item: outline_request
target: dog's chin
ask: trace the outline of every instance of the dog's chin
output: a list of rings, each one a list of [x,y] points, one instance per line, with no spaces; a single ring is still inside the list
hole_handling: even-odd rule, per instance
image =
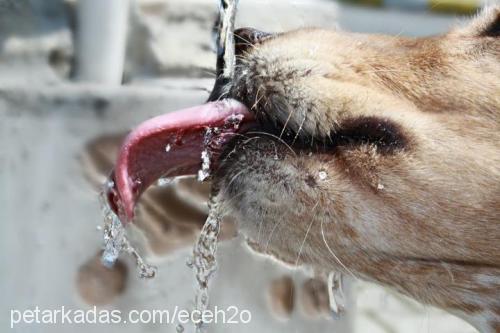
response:
[[[298,148],[267,132],[257,131],[249,133],[233,141],[221,157],[219,170],[215,175],[213,183],[218,189],[227,214],[232,215],[238,222],[238,231],[247,238],[255,251],[275,257],[281,261],[290,264],[294,264],[297,256],[298,246],[304,238],[306,223],[302,220],[313,218],[311,209],[314,205],[311,192],[316,189],[310,189],[304,179],[305,169],[301,167],[301,161],[307,160],[311,161],[317,157],[314,153],[310,155],[308,150]]]

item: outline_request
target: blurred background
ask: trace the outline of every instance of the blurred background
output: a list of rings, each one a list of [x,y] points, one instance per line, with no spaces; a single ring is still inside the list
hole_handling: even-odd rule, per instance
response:
[[[149,117],[204,102],[213,84],[215,68],[212,29],[218,10],[218,0],[0,0],[0,181],[1,269],[0,332],[10,330],[10,309],[56,309],[62,306],[72,309],[119,309],[124,312],[134,309],[193,309],[194,276],[186,261],[207,214],[206,200],[209,186],[187,178],[148,189],[140,205],[135,240],[150,261],[158,267],[158,276],[151,280],[139,280],[131,258],[123,258],[112,270],[102,267],[98,258],[102,244],[102,219],[97,192],[112,167],[123,134]],[[225,220],[223,226],[223,241],[219,248],[219,268],[210,292],[212,306],[234,305],[252,312],[252,321],[245,325],[210,325],[208,332],[460,333],[476,332],[468,324],[439,310],[418,304],[383,288],[357,281],[349,282],[347,313],[334,320],[328,309],[328,295],[325,282],[309,273],[290,269],[271,259],[253,254],[238,234],[233,220]],[[305,26],[336,27],[351,31],[411,36],[425,36],[444,32],[478,10],[487,1],[473,0],[368,0],[338,2],[331,0],[240,0],[236,27],[249,26],[267,31],[277,32]],[[57,325],[17,324],[12,332],[180,332],[176,324]]]

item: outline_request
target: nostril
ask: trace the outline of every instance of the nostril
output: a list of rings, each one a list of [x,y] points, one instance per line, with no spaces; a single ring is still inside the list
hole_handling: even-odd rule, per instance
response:
[[[251,28],[240,28],[235,30],[234,35],[235,33],[235,43],[236,53],[239,54],[245,51],[249,48],[260,43],[269,38],[272,37],[272,34]]]

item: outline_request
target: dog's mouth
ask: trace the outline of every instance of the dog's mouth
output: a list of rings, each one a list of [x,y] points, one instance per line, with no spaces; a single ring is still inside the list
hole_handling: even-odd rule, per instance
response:
[[[220,155],[234,138],[252,130],[267,132],[272,136],[277,136],[276,128],[265,124],[262,120],[257,121],[256,112],[251,112],[249,107],[234,99],[221,99],[235,83],[223,73],[223,54],[219,54],[217,66],[219,74],[208,102],[203,105],[167,114],[150,119],[141,124],[127,136],[119,152],[116,166],[110,177],[113,185],[107,187],[107,195],[110,206],[119,216],[122,221],[132,221],[134,217],[134,208],[142,193],[158,179],[164,177],[170,178],[187,175],[193,175],[200,171],[202,180],[208,177],[208,170],[217,171]],[[235,46],[237,53],[250,42],[257,43],[269,37],[269,34],[258,32],[252,29],[240,29],[235,32],[236,42]],[[292,135],[287,132],[283,140],[295,145],[295,140],[291,140]]]
[[[141,124],[127,136],[120,150],[115,168],[111,176],[114,185],[108,189],[108,199],[111,206],[123,221],[131,221],[134,216],[134,208],[142,193],[151,185],[161,177],[173,177],[187,175],[193,175],[200,171],[202,179],[209,175],[209,170],[216,170],[220,154],[227,144],[235,137],[257,126],[255,118],[245,105],[235,100],[229,99],[216,102],[210,102],[203,105],[167,114],[150,119]]]
[[[221,156],[242,139],[258,135],[282,144],[294,152],[305,151],[312,153],[332,151],[336,144],[315,138],[305,138],[290,130],[282,130],[287,127],[255,116],[259,113],[233,98],[218,101],[214,101],[198,106],[166,114],[147,120],[135,128],[125,139],[119,151],[117,161],[108,183],[114,185],[106,187],[109,206],[118,214],[122,221],[132,221],[134,217],[134,209],[142,193],[159,179],[198,174],[201,181],[217,173]]]

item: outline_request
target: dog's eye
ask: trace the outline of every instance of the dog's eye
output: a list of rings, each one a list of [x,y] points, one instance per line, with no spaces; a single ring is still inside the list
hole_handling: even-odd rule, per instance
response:
[[[379,150],[384,153],[390,153],[407,148],[409,139],[405,134],[401,126],[390,119],[369,116],[367,117],[360,117],[349,119],[342,121],[338,130],[334,131],[331,135],[331,141],[336,146],[356,146],[362,144],[371,144],[376,145]]]

